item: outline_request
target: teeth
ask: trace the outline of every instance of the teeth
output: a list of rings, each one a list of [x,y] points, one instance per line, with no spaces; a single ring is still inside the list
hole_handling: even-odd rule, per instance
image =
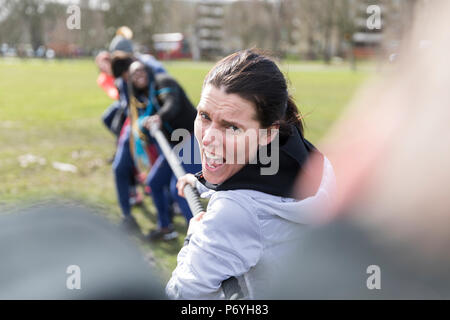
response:
[[[208,153],[210,152],[205,151],[205,153],[206,157],[212,160],[222,160],[222,157],[215,155]]]
[[[207,158],[206,161],[209,167],[213,168],[217,167],[216,166],[211,160]]]
[[[205,151],[204,153],[206,162],[210,168],[214,169],[218,167],[223,164],[223,158],[219,156],[210,154],[210,153]]]

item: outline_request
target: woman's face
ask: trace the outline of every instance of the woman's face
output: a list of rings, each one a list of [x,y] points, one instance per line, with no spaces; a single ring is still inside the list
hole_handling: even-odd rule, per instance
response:
[[[112,75],[111,60],[110,54],[106,52],[102,52],[98,54],[95,61],[100,71],[109,75]]]
[[[202,92],[201,99],[197,109],[198,113],[195,122],[195,135],[200,147],[203,177],[209,182],[215,184],[220,184],[238,172],[256,153],[260,141],[259,134],[260,125],[256,118],[256,110],[252,103],[235,94],[227,94],[223,88],[219,89],[211,85],[207,85]]]
[[[109,75],[112,75],[111,62],[111,61],[109,57],[104,57],[104,58],[100,60],[98,66],[101,72],[103,72]]]
[[[148,76],[144,65],[139,62],[133,62],[129,68],[131,80],[135,88],[140,89],[145,89],[148,85]]]

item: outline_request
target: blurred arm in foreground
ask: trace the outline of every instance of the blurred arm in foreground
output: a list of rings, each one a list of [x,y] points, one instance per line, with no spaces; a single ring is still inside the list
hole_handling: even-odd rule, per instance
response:
[[[434,1],[421,8],[408,38],[404,40],[400,58],[387,74],[367,85],[356,98],[348,111],[331,131],[321,148],[329,157],[335,168],[338,185],[338,198],[331,216],[335,220],[320,227],[304,237],[299,246],[299,254],[293,261],[286,276],[280,276],[279,288],[272,293],[274,298],[359,299],[450,299],[450,199],[449,195],[450,185],[450,63],[448,59],[450,40],[448,29],[450,18],[450,3],[446,1]],[[418,44],[425,39],[432,45],[424,49]],[[300,179],[298,190],[302,191]]]
[[[0,299],[165,299],[160,281],[145,260],[137,245],[131,242],[128,236],[113,225],[91,211],[78,206],[55,206],[37,206],[0,216],[0,252],[2,259],[0,265]]]

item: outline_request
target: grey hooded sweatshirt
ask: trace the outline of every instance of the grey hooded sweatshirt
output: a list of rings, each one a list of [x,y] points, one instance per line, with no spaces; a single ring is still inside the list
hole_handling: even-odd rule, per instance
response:
[[[206,212],[200,221],[198,229],[191,235],[189,243],[180,250],[177,259],[177,265],[166,287],[166,294],[173,299],[223,299],[224,295],[221,286],[222,282],[231,277],[237,278],[246,298],[252,299],[264,295],[273,287],[275,279],[279,278],[277,273],[295,252],[299,239],[310,224],[320,221],[331,203],[336,186],[335,177],[331,163],[326,157],[322,157],[321,178],[315,193],[301,200],[256,190],[234,187],[230,182],[226,189],[216,188],[212,191],[197,181],[197,188],[203,197],[210,197]],[[281,184],[273,189],[284,189]],[[251,173],[246,172],[246,177],[250,177]],[[293,174],[292,181],[297,177]]]

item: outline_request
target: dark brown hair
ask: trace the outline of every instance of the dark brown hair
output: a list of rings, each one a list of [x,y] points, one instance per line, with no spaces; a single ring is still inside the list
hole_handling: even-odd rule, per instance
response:
[[[291,134],[291,125],[297,127],[303,137],[303,125],[297,107],[288,91],[286,80],[284,76],[274,61],[260,51],[254,49],[249,50],[243,50],[232,54],[222,59],[210,70],[205,79],[203,86],[212,85],[218,88],[224,88],[225,92],[229,94],[236,94],[254,104],[256,109],[257,119],[263,128],[267,128],[275,124],[280,124],[280,136],[285,137]]]

